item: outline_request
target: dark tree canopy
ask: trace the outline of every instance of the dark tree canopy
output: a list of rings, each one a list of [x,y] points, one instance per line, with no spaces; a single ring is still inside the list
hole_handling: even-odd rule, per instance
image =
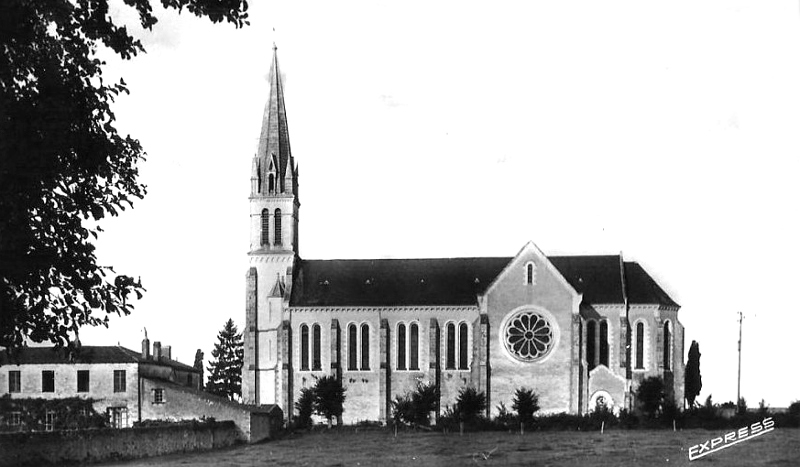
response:
[[[228,319],[218,336],[218,341],[215,345],[212,354],[213,358],[208,368],[208,381],[205,388],[207,392],[234,400],[241,396],[241,374],[244,356],[243,339],[232,319]]]
[[[533,390],[522,387],[516,390],[512,403],[512,407],[517,413],[520,422],[524,425],[529,425],[533,420],[534,413],[540,409],[538,395]]]
[[[314,412],[319,415],[327,419],[329,428],[332,424],[332,419],[341,417],[343,410],[343,406],[346,396],[345,394],[346,390],[343,386],[341,380],[331,374],[318,378],[313,390],[314,398]]]
[[[655,417],[664,403],[666,396],[662,379],[659,377],[648,377],[641,382],[638,387],[636,393],[636,398],[643,413],[650,417]]]
[[[114,216],[145,195],[147,188],[138,182],[138,165],[144,158],[144,150],[136,139],[117,133],[112,105],[116,96],[128,91],[124,82],[109,83],[102,80],[102,62],[98,57],[99,49],[108,49],[126,60],[145,51],[140,41],[129,34],[126,28],[115,23],[109,13],[108,0],[3,0],[0,4],[0,345],[16,350],[26,340],[66,345],[83,325],[106,325],[109,315],[128,315],[132,309],[128,296],[144,292],[140,282],[97,263],[94,242],[102,230],[96,223],[107,215]],[[226,21],[240,27],[247,23],[247,0],[160,0],[163,7],[186,11],[214,22]],[[136,10],[142,27],[149,30],[157,22],[150,0],[123,0],[125,5]]]
[[[699,343],[693,340],[690,346],[687,363],[685,369],[685,395],[690,407],[694,407],[696,397],[699,395],[702,388],[702,379],[700,371],[700,358],[701,354],[699,350]]]

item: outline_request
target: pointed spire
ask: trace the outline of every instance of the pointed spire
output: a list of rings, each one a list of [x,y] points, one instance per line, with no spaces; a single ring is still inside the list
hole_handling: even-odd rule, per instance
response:
[[[277,47],[273,42],[273,56],[269,76],[270,88],[269,97],[265,108],[258,148],[257,157],[261,163],[262,170],[268,170],[267,158],[274,155],[278,165],[277,170],[276,192],[282,193],[285,187],[284,180],[291,157],[288,128],[283,93],[283,87],[277,57]],[[265,193],[263,183],[261,193]]]

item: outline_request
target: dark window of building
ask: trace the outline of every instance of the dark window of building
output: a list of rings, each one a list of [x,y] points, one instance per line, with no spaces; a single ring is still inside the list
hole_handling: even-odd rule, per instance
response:
[[[42,373],[42,392],[50,393],[55,391],[54,375],[54,371],[50,370],[43,370]]]
[[[274,237],[274,245],[282,245],[281,221],[281,210],[276,208],[274,215],[274,230],[275,228]]]
[[[419,370],[419,327],[417,323],[413,323],[408,327],[410,328],[409,345],[409,370]]]
[[[463,370],[468,369],[468,327],[467,323],[462,322],[459,326],[459,369]]]
[[[596,354],[596,325],[595,321],[591,320],[587,322],[586,345],[586,357],[589,370],[592,370],[596,365],[596,360],[595,362]]]
[[[153,403],[156,404],[163,404],[164,402],[164,389],[162,388],[155,388],[153,391]]]
[[[529,284],[533,284],[534,278],[534,268],[533,264],[528,264],[526,268],[526,283]]]
[[[644,369],[644,324],[640,322],[636,326],[636,356],[635,369]]]
[[[406,328],[405,324],[401,323],[398,326],[398,336],[397,345],[398,349],[397,354],[397,368],[400,370],[406,370]]]
[[[309,330],[307,325],[303,324],[300,328],[301,340],[300,356],[301,370],[309,370]]]
[[[448,323],[446,332],[447,334],[446,339],[447,343],[446,347],[446,369],[456,369],[456,332],[454,323]]]
[[[608,333],[608,324],[605,319],[600,322],[600,340],[599,357],[601,365],[609,366],[609,356]]]
[[[9,386],[8,393],[21,393],[21,372],[16,370],[8,371],[8,382]]]
[[[319,324],[314,324],[312,328],[313,330],[313,359],[312,370],[317,371],[322,370],[321,357],[321,328]]]
[[[114,392],[126,392],[126,370],[114,370]]]
[[[261,245],[267,245],[269,240],[268,238],[269,226],[269,213],[268,209],[263,209],[261,213],[261,240],[260,238]]]
[[[14,412],[10,412],[8,419],[8,425],[13,426],[17,426],[21,425],[21,412],[16,411]]]
[[[365,371],[370,369],[370,339],[369,326],[366,324],[361,324],[361,370]]]
[[[670,323],[665,321],[663,331],[663,356],[664,370],[670,371],[670,360],[671,338]]]
[[[77,370],[77,392],[89,392],[90,381],[90,377],[89,370]]]
[[[274,174],[270,173],[268,179],[268,189],[270,194],[274,193],[275,191],[275,178]]]
[[[358,350],[357,341],[357,326],[354,324],[350,324],[348,327],[348,370],[357,370],[357,348]]]
[[[192,387],[193,385],[193,378],[191,373],[190,373],[188,374],[187,375],[187,386]]]

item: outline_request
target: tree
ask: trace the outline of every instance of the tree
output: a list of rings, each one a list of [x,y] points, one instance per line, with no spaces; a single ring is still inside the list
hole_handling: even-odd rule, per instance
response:
[[[302,428],[307,428],[312,426],[312,417],[314,406],[314,398],[315,400],[314,388],[311,387],[301,388],[299,400],[295,404],[295,409],[299,412],[295,421],[297,427]]]
[[[532,389],[528,389],[523,387],[516,390],[514,395],[512,407],[517,413],[520,423],[524,426],[529,425],[533,418],[534,413],[539,410],[538,396]]]
[[[690,408],[694,407],[696,397],[699,395],[702,388],[702,379],[700,371],[700,357],[699,344],[693,340],[690,346],[687,363],[685,369],[684,383],[685,385],[685,396],[689,404]]]
[[[97,263],[94,242],[102,229],[97,223],[107,215],[115,216],[145,195],[147,188],[138,182],[138,164],[144,160],[144,150],[136,139],[118,134],[111,105],[121,92],[129,93],[124,81],[110,83],[103,81],[100,49],[127,59],[145,51],[140,41],[130,35],[125,27],[114,23],[107,0],[2,0],[0,8],[0,188],[0,345],[13,350],[22,347],[26,339],[66,346],[82,326],[107,325],[109,315],[128,315],[132,310],[130,295],[141,296],[144,289],[139,281]],[[247,0],[160,0],[163,7],[186,11],[214,22],[228,21],[238,27],[247,24]],[[148,30],[157,22],[149,0],[125,0],[124,4],[136,10],[141,25]]]
[[[477,391],[473,386],[460,389],[454,409],[454,411],[461,422],[473,422],[477,420],[485,409],[487,405],[485,393]]]
[[[658,377],[648,377],[641,382],[636,392],[636,396],[642,410],[647,416],[654,417],[664,402],[665,398],[665,394],[663,381]]]
[[[313,390],[314,394],[314,412],[317,414],[326,418],[328,422],[328,427],[330,428],[334,417],[338,418],[342,415],[346,389],[342,385],[341,381],[333,375],[327,375],[318,379]]]
[[[209,376],[205,391],[233,400],[241,397],[241,374],[244,356],[243,339],[232,319],[229,319],[219,333],[217,342],[212,353],[213,358],[208,368]]]

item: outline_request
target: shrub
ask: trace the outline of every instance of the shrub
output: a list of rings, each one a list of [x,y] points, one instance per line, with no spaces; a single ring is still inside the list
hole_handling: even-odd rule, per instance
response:
[[[504,430],[514,428],[518,423],[518,417],[508,409],[502,401],[497,407],[498,411],[498,415],[494,419],[495,428]]]
[[[664,385],[660,377],[648,377],[641,382],[636,392],[636,396],[642,412],[650,418],[654,418],[663,404],[665,398]]]
[[[416,390],[403,396],[397,396],[393,402],[392,400],[393,416],[395,423],[403,423],[411,425],[418,425],[425,426],[429,425],[429,421],[430,413],[436,409],[436,405],[438,401],[438,391],[434,385],[430,384],[419,384]]]
[[[300,396],[295,404],[295,409],[297,410],[298,414],[295,420],[296,427],[301,428],[309,428],[312,424],[312,416],[314,409],[314,401],[315,397],[313,388],[309,387],[306,388],[302,388],[300,392]]]
[[[747,411],[747,405],[746,401],[744,397],[740,397],[737,402],[737,414],[742,415],[746,413]]]
[[[516,411],[519,422],[525,426],[530,426],[534,413],[539,411],[538,396],[533,390],[522,387],[517,389],[514,396],[512,408]]]

